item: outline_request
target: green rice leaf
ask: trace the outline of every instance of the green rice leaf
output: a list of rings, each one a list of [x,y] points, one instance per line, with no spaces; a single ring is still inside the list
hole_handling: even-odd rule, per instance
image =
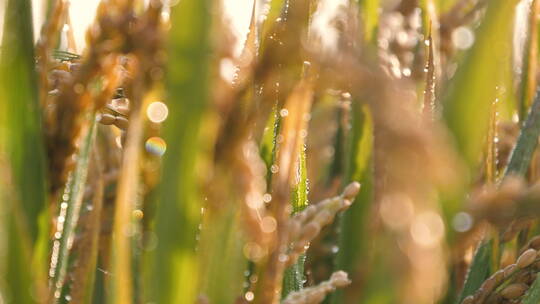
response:
[[[79,154],[78,153],[75,169],[71,173],[65,186],[64,195],[60,196],[58,222],[52,249],[51,267],[49,271],[51,277],[52,295],[52,303],[59,303],[62,293],[68,271],[68,265],[71,247],[76,232],[76,228],[80,213],[87,181],[88,169],[90,158],[90,152],[95,139],[96,129],[95,115],[89,115],[89,126],[84,134]]]
[[[536,304],[540,303],[540,280],[538,277],[531,286],[525,295],[521,303],[524,304]]]
[[[280,117],[277,112],[277,105],[275,105],[271,112],[264,131],[260,146],[260,154],[262,159],[265,163],[267,170],[267,182],[270,183],[272,174],[270,169],[272,165],[275,161],[276,151],[276,137],[279,133],[279,127]]]
[[[473,294],[490,275],[491,256],[492,248],[491,242],[482,242],[479,246],[476,251],[472,262],[468,272],[466,278],[463,288],[456,304],[461,303],[465,297]]]
[[[270,0],[270,7],[267,15],[266,16],[265,21],[262,27],[261,26],[262,33],[261,37],[266,37],[269,33],[277,18],[281,15],[283,7],[287,0]]]
[[[197,154],[200,148],[200,140],[201,121],[208,99],[208,81],[210,14],[211,0],[183,0],[177,5],[171,8],[171,28],[169,34],[169,57],[167,80],[169,116],[164,125],[164,138],[168,145],[167,152],[164,156],[162,182],[158,191],[158,198],[155,222],[155,231],[158,241],[148,272],[148,282],[151,288],[149,297],[157,303],[193,303],[197,297],[198,261],[195,249],[202,204],[197,189],[195,163]]]
[[[308,203],[308,197],[307,199],[308,191],[307,166],[306,161],[306,152],[305,148],[302,148],[299,155],[298,174],[299,179],[298,182],[294,188],[291,196],[292,200],[293,214],[302,210],[307,207]],[[304,267],[306,256],[302,255],[295,264],[286,269],[284,274],[282,294],[282,298],[285,298],[290,292],[297,291],[303,288],[305,280]]]
[[[515,146],[511,154],[510,159],[505,172],[505,176],[514,175],[524,176],[528,169],[534,152],[538,144],[538,137],[540,134],[540,91],[537,91],[536,96],[521,130]]]
[[[496,0],[489,2],[486,14],[480,28],[476,31],[474,44],[459,67],[450,86],[443,104],[444,109],[443,115],[449,129],[454,136],[457,148],[471,169],[477,167],[484,145],[484,141],[488,127],[490,112],[490,107],[497,97],[497,87],[504,82],[511,70],[504,67],[511,64],[512,36],[514,10],[517,0]],[[509,86],[506,90],[512,90]]]
[[[4,159],[3,174],[12,181],[0,186],[0,196],[7,199],[2,207],[6,219],[1,221],[0,228],[5,234],[5,243],[1,248],[0,266],[3,279],[0,283],[0,292],[5,301],[15,300],[19,303],[30,303],[39,302],[38,298],[44,296],[46,276],[48,233],[48,223],[49,219],[46,199],[45,156],[42,134],[36,77],[34,67],[34,58],[31,2],[27,0],[10,0],[5,2],[5,15],[1,20],[4,24],[0,57],[0,157]]]
[[[367,239],[363,237],[366,231],[372,198],[373,192],[373,124],[370,113],[366,105],[353,101],[351,115],[352,125],[347,143],[347,161],[346,184],[352,181],[358,181],[362,185],[362,189],[349,209],[343,214],[339,220],[340,231],[338,245],[338,252],[335,258],[335,270],[342,270],[354,275],[361,264],[365,260],[366,256],[359,253],[365,252]],[[345,295],[348,293],[354,293],[354,286],[341,290],[337,290],[331,297],[331,304],[345,303]]]
[[[199,290],[200,294],[211,303],[233,303],[242,293],[243,288],[242,284],[245,277],[244,272],[246,264],[246,260],[242,250],[244,243],[244,234],[243,236],[241,217],[235,205],[236,201],[224,201],[225,204],[231,204],[231,207],[221,212],[209,208],[205,211],[200,236],[198,248],[200,264],[199,267],[200,271]]]
[[[380,0],[359,0],[360,8],[364,26],[364,40],[368,42],[376,42],[378,25],[379,21],[379,16]]]

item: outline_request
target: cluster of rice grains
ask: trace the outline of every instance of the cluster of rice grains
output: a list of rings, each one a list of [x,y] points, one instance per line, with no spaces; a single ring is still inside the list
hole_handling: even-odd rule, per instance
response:
[[[348,278],[346,273],[342,271],[337,272],[333,273],[328,281],[325,281],[316,286],[306,288],[300,291],[290,293],[282,302],[284,304],[302,304],[319,303],[323,301],[325,297],[328,293],[333,291],[337,288],[341,288],[346,286],[350,284],[350,280]]]
[[[338,211],[342,211],[348,208],[360,190],[360,183],[354,182],[347,186],[341,195],[330,199],[327,199],[314,205],[308,207],[302,211],[294,215],[289,222],[289,234],[288,238],[291,245],[286,262],[286,266],[290,266],[296,262],[299,255],[304,253],[309,246],[309,244],[319,233],[322,227],[331,223]]]
[[[528,243],[526,248],[518,258],[515,263],[509,265],[504,268],[497,271],[484,281],[478,290],[474,294],[467,297],[460,303],[464,304],[495,303],[521,303],[521,300],[535,280],[540,269],[540,257],[537,249],[540,249],[540,237],[535,237]]]

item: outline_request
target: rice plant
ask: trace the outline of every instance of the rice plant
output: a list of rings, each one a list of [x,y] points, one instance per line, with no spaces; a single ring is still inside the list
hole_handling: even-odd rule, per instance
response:
[[[540,303],[540,155],[536,149],[540,138],[539,39],[540,0],[96,0],[97,10],[75,15],[76,0],[2,0],[0,8],[0,303],[230,304],[421,304]],[[88,28],[78,28],[78,19],[96,14]]]

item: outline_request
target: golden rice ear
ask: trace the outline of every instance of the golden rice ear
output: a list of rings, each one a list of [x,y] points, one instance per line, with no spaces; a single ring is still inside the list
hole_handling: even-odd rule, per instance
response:
[[[284,304],[315,304],[320,303],[323,301],[327,294],[333,291],[338,288],[342,288],[348,286],[351,282],[348,277],[347,273],[343,271],[337,271],[331,274],[330,279],[319,284],[315,286],[305,288],[295,292],[290,293],[282,302]]]
[[[299,227],[289,230],[288,240],[291,248],[288,252],[288,258],[286,262],[286,266],[290,266],[294,264],[300,255],[306,252],[310,242],[314,240],[319,234],[322,228],[333,221],[337,213],[348,208],[354,200],[360,189],[360,184],[357,182],[351,182],[345,189],[341,195],[311,205],[302,211],[299,212],[289,219],[288,227]]]

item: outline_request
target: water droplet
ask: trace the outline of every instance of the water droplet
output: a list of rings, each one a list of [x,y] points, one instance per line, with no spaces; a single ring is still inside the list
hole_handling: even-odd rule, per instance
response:
[[[141,220],[144,216],[144,214],[142,210],[137,209],[132,212],[132,215],[135,220]]]
[[[250,291],[248,292],[246,292],[245,295],[245,299],[248,301],[252,301],[254,298],[254,293]]]
[[[230,59],[229,58],[225,58],[220,61],[220,76],[226,81],[230,83],[233,83],[238,73],[238,69],[234,62]]]
[[[73,86],[74,93],[79,94],[79,95],[83,93],[85,89],[84,85],[80,83],[78,83]]]
[[[416,215],[410,227],[410,233],[414,242],[422,246],[430,248],[437,244],[441,240],[444,235],[445,228],[444,223],[440,215],[435,212],[431,211],[427,211]]]
[[[261,224],[262,231],[266,233],[270,233],[275,231],[277,226],[277,222],[275,218],[271,216],[267,216],[263,218]]]
[[[387,195],[382,198],[379,209],[379,212],[382,220],[385,225],[392,229],[397,230],[404,228],[410,221],[413,216],[414,212],[414,205],[410,197],[404,194],[394,194],[390,195]]]
[[[474,34],[471,29],[465,26],[463,26],[456,28],[452,33],[452,41],[455,47],[458,49],[464,50],[469,48],[473,45],[475,38]]]
[[[122,148],[122,140],[121,136],[117,136],[115,139],[115,142],[118,148]]]
[[[404,68],[402,72],[402,74],[406,77],[412,76],[411,75],[411,69],[407,68]]]
[[[145,146],[146,151],[150,153],[158,156],[162,156],[165,153],[166,149],[166,143],[162,138],[158,137],[151,137],[146,141]]]
[[[459,232],[465,232],[469,230],[472,226],[473,222],[473,219],[471,215],[465,212],[458,212],[454,217],[452,221],[452,225],[454,229],[455,230]]]
[[[259,261],[260,259],[264,257],[265,253],[265,251],[261,246],[254,242],[249,242],[244,245],[243,250],[244,255],[249,259],[255,262]]]
[[[147,116],[150,121],[156,123],[160,123],[167,119],[168,113],[168,109],[166,105],[162,102],[158,101],[154,102],[152,102],[148,107],[146,112]]]

